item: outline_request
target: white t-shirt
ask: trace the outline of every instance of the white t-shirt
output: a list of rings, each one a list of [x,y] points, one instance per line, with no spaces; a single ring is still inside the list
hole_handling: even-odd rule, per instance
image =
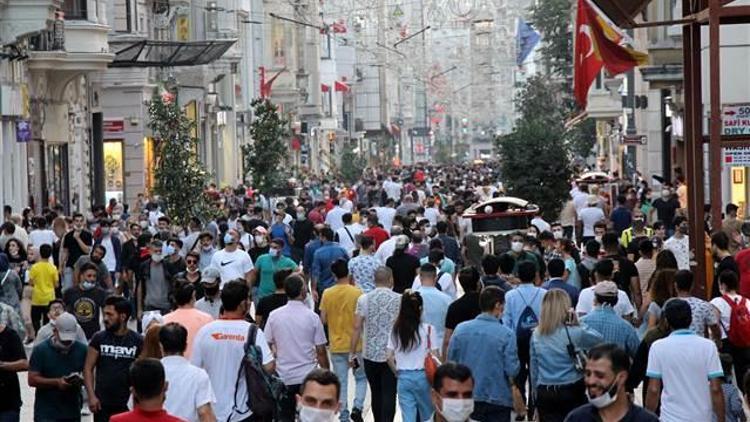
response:
[[[344,226],[344,224],[342,220],[342,216],[348,212],[342,208],[337,206],[332,209],[328,212],[326,216],[325,223],[335,232]]]
[[[457,295],[457,290],[451,274],[445,271],[440,277],[438,281],[442,292],[448,295],[455,300]],[[420,275],[417,275],[414,281],[412,286],[412,290],[417,290],[421,285]]]
[[[429,221],[431,226],[436,226],[439,218],[440,218],[440,211],[436,208],[426,208],[424,212],[424,217]]]
[[[396,245],[396,238],[392,237],[382,243],[378,248],[374,256],[379,259],[384,266],[388,258],[390,258],[394,253]]]
[[[588,193],[581,192],[576,189],[573,191],[571,193],[576,210],[578,213],[586,207],[588,199]]]
[[[111,237],[107,236],[102,239],[101,245],[105,248],[106,252],[102,260],[102,261],[107,267],[110,272],[115,272],[117,265],[117,260],[115,254],[114,248]]]
[[[383,184],[383,189],[386,193],[387,197],[397,201],[401,199],[402,185],[399,183],[387,180]]]
[[[357,235],[361,234],[363,230],[362,226],[358,224],[350,224],[352,225],[345,226],[336,231],[336,233],[338,236],[338,242],[347,252],[351,258],[353,252],[356,248],[356,243]]]
[[[199,422],[197,409],[209,403],[213,405],[217,401],[208,375],[205,370],[190,364],[188,360],[181,356],[168,356],[161,359],[165,372],[165,376],[168,386],[164,407],[171,415],[179,417],[191,422]]]
[[[254,267],[252,260],[246,252],[238,248],[234,252],[229,252],[224,249],[217,251],[212,257],[210,265],[218,269],[220,273],[221,281],[221,289],[228,282],[240,278],[244,278],[246,273],[252,270]]]
[[[594,286],[582,289],[579,295],[576,311],[580,317],[581,316],[590,313],[594,308],[594,303],[595,297],[594,290]],[[621,317],[633,314],[635,310],[630,300],[625,292],[621,290],[618,290],[618,302],[613,308],[616,314]]]
[[[721,337],[722,339],[727,337],[727,331],[731,329],[730,325],[731,315],[731,308],[730,306],[723,297],[718,297],[711,300],[710,303],[719,311],[720,315]],[[728,294],[729,297],[737,303],[741,302],[742,296],[738,294]],[[746,300],[746,306],[750,311],[750,300]]]
[[[688,236],[684,236],[678,240],[676,237],[672,236],[664,242],[664,249],[669,250],[674,254],[678,265],[678,269],[683,270],[689,270],[690,268],[689,261],[690,263],[689,240]]]
[[[33,248],[38,251],[39,247],[44,244],[53,245],[57,241],[57,237],[53,231],[48,229],[43,230],[37,230],[31,231],[28,235],[28,244],[35,247]]]
[[[211,384],[218,400],[214,409],[217,421],[227,421],[231,414],[230,422],[234,422],[248,418],[252,414],[246,408],[247,388],[245,382],[240,382],[237,391],[237,405],[240,412],[248,412],[243,414],[233,413],[232,408],[234,404],[235,386],[240,365],[244,355],[244,348],[250,324],[243,320],[227,320],[221,319],[211,322],[200,329],[194,340],[191,363],[205,370],[211,380]],[[263,365],[271,363],[274,359],[263,331],[258,327],[255,344],[261,348]]]
[[[586,207],[579,211],[578,216],[578,220],[583,223],[583,237],[592,237],[595,235],[594,230],[594,226],[597,222],[605,220],[605,216],[603,212],[600,208],[596,207]]]
[[[433,352],[437,352],[440,346],[437,343],[437,338],[435,329],[428,324],[420,323],[419,332],[420,343],[408,351],[404,351],[398,346],[398,339],[392,333],[389,337],[387,348],[388,352],[393,351],[396,363],[397,370],[423,370],[425,357],[428,351],[428,343],[427,339],[429,331],[429,339]]]
[[[654,342],[649,351],[647,377],[661,380],[662,384],[660,420],[665,422],[706,421],[712,420],[713,413],[709,381],[724,375],[716,346],[712,341],[699,336],[689,330],[676,330],[667,337]]]
[[[394,208],[386,207],[376,207],[375,209],[377,217],[379,222],[383,227],[386,231],[390,232],[392,226],[393,220],[396,214],[396,210]]]

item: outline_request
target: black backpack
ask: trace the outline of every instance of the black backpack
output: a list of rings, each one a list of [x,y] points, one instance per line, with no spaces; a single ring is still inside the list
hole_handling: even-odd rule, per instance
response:
[[[286,393],[285,385],[277,376],[267,373],[263,368],[262,360],[263,356],[261,349],[256,345],[257,325],[251,322],[244,348],[244,355],[238,373],[235,388],[234,406],[231,412],[244,413],[237,411],[237,392],[240,381],[244,378],[247,388],[247,397],[246,401],[248,409],[255,415],[261,419],[271,418],[276,419],[280,409],[280,404]]]
[[[581,285],[581,289],[587,288],[592,285],[591,281],[591,273],[587,267],[582,263],[578,263],[576,267],[579,277]]]

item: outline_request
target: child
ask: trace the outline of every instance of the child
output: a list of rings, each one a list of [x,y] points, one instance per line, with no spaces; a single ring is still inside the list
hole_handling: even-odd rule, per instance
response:
[[[746,422],[746,417],[744,413],[741,396],[737,388],[732,382],[733,375],[732,372],[732,356],[723,352],[720,356],[721,363],[724,373],[722,388],[725,402],[725,422]],[[716,418],[714,414],[714,422]]]
[[[49,259],[52,253],[52,247],[48,244],[42,244],[39,249],[39,254],[41,258],[32,266],[29,272],[29,284],[32,288],[31,297],[31,320],[35,333],[39,330],[42,324],[39,322],[43,320],[45,324],[49,322],[48,315],[48,311],[49,303],[55,299],[55,289],[58,285],[59,281],[59,274],[55,265],[51,263]]]

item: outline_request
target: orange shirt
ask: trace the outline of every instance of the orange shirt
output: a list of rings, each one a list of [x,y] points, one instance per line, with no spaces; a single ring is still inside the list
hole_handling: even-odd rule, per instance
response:
[[[193,341],[200,328],[213,321],[212,316],[197,309],[177,309],[164,316],[164,323],[166,324],[174,322],[183,325],[187,330],[187,348],[184,354],[185,358],[190,359]]]

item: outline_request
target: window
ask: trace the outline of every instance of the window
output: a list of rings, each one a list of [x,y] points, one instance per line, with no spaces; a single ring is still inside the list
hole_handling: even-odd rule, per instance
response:
[[[132,21],[133,23],[131,4],[131,0],[113,0],[114,14],[113,28],[116,32],[127,33],[132,32]]]
[[[87,11],[87,0],[64,0],[63,5],[63,11],[65,15],[65,20],[85,20],[88,18]]]

